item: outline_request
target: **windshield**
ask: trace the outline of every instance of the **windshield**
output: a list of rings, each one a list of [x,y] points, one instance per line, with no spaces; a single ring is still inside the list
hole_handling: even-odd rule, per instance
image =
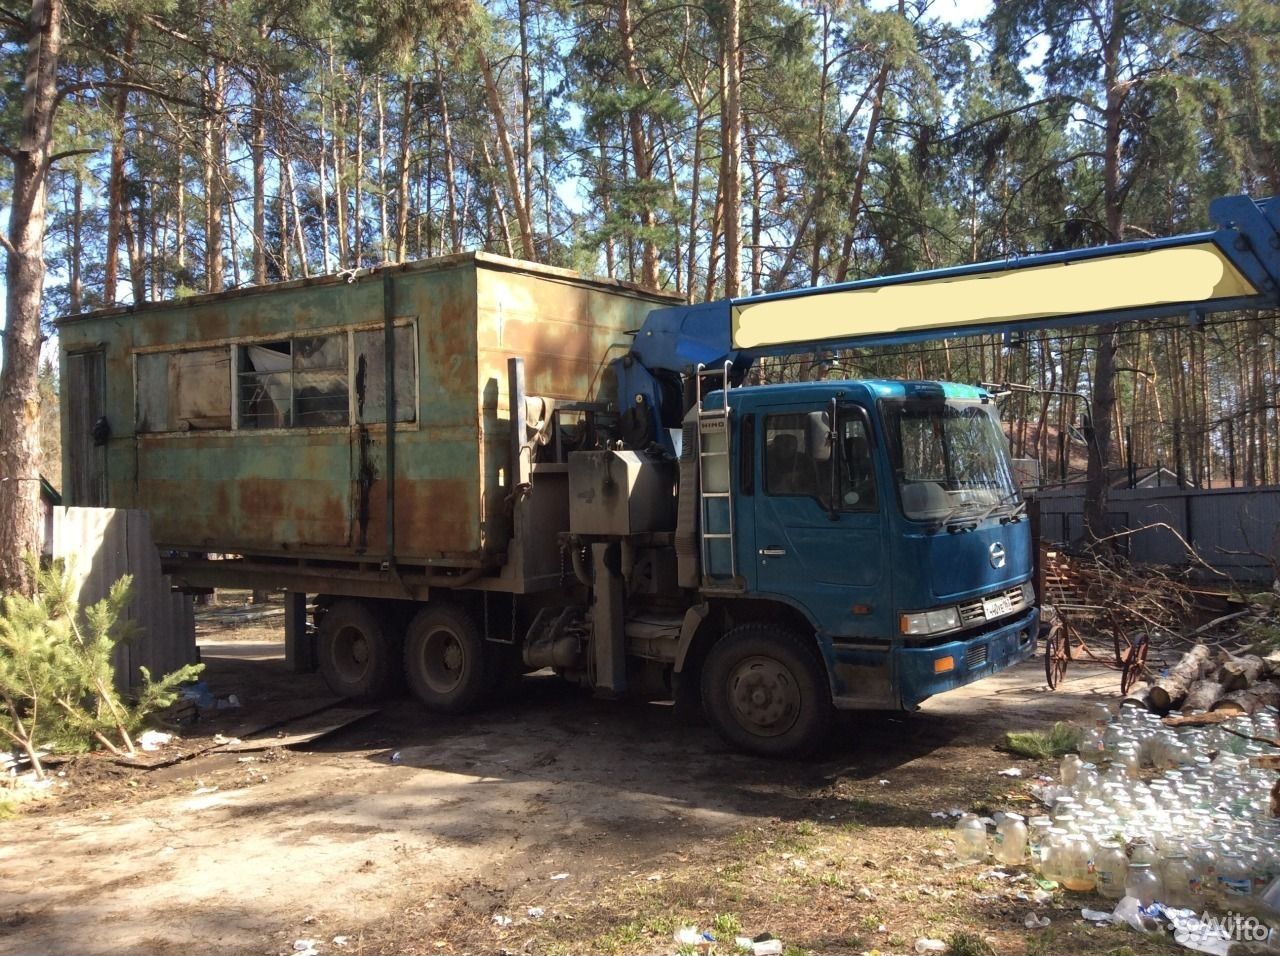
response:
[[[954,518],[982,518],[1006,506],[1012,509],[1018,497],[1005,441],[994,406],[973,402],[917,401],[885,401],[882,406],[900,501],[904,514],[910,519],[946,522]]]

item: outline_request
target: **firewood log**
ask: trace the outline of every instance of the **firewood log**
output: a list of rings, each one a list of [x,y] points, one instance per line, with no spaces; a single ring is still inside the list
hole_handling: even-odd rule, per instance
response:
[[[1143,710],[1150,710],[1150,703],[1149,698],[1151,689],[1150,685],[1145,684],[1131,690],[1120,702],[1120,709],[1129,706],[1135,706]]]
[[[1167,676],[1156,680],[1151,689],[1150,698],[1152,709],[1159,713],[1166,713],[1178,705],[1186,696],[1190,685],[1201,678],[1206,667],[1211,665],[1208,648],[1202,644],[1197,644],[1170,670]]]
[[[1257,682],[1264,672],[1264,661],[1256,655],[1230,656],[1220,666],[1217,673],[1217,679],[1223,686],[1224,691],[1228,692],[1247,688]]]
[[[1280,684],[1268,681],[1260,682],[1249,688],[1230,692],[1211,705],[1211,711],[1228,711],[1241,714],[1252,714],[1266,706],[1280,706]]]
[[[1211,705],[1231,689],[1218,682],[1211,679],[1203,679],[1194,683],[1190,688],[1182,704],[1181,711],[1185,714],[1208,711]]]
[[[1273,677],[1280,676],[1280,650],[1276,650],[1271,652],[1263,657],[1264,665],[1267,676]]]

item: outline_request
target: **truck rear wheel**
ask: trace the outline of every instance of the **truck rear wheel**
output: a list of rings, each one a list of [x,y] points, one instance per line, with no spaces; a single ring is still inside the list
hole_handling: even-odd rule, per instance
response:
[[[396,682],[396,642],[388,635],[378,614],[368,603],[354,600],[344,600],[336,603],[326,611],[319,624],[317,647],[319,669],[328,686],[337,695],[357,701],[373,701],[383,698],[394,689]]]
[[[753,623],[736,627],[710,648],[702,670],[702,691],[704,710],[711,724],[727,742],[741,750],[764,756],[797,756],[810,753],[823,744],[834,715],[825,670],[814,649],[789,629],[770,623]]]
[[[488,687],[490,667],[480,630],[471,615],[458,606],[441,605],[426,607],[415,615],[408,627],[404,651],[404,670],[410,688],[418,699],[431,710],[443,713],[463,713],[479,703]]]

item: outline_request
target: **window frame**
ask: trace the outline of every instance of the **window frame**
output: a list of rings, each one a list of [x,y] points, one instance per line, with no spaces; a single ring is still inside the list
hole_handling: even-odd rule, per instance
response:
[[[813,412],[827,410],[831,403],[825,403],[821,406],[806,407],[801,410],[776,410],[761,414],[760,458],[761,472],[761,491],[765,496],[773,498],[804,498],[815,501],[824,511],[831,511],[832,505],[830,487],[825,490],[819,489],[817,494],[801,492],[774,492],[769,488],[768,444],[769,420],[778,417],[806,417]],[[842,428],[847,415],[851,414],[862,424],[868,447],[870,468],[869,473],[874,496],[870,507],[847,506],[842,500],[834,510],[842,514],[867,514],[878,513],[881,509],[880,479],[875,465],[877,441],[870,414],[866,408],[859,404],[845,401],[837,403],[837,422]],[[831,461],[834,467],[843,461],[842,435],[841,440],[832,451]]]
[[[247,337],[223,338],[208,341],[136,348],[132,353],[133,400],[132,407],[134,433],[137,437],[166,439],[235,434],[282,435],[305,433],[348,432],[354,427],[363,427],[375,432],[386,428],[387,421],[361,422],[357,413],[354,383],[358,358],[355,351],[356,333],[385,329],[385,322],[377,321],[342,326],[291,331],[287,334],[267,334]],[[342,425],[309,425],[259,428],[243,427],[241,423],[239,393],[240,376],[239,361],[241,347],[288,341],[292,344],[296,339],[346,336],[348,424]],[[139,430],[139,356],[215,350],[227,349],[229,372],[231,428],[185,430],[145,431]],[[418,315],[404,315],[392,319],[393,328],[411,328],[412,356],[412,420],[394,422],[396,430],[412,431],[421,429],[421,360]]]

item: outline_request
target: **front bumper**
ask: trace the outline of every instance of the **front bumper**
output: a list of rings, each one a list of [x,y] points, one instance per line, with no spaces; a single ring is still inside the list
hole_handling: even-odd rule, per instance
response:
[[[1036,652],[1040,609],[1033,608],[996,629],[970,638],[919,648],[914,647],[896,648],[893,653],[902,710],[912,710],[929,697],[980,679],[1021,662]],[[936,672],[935,667],[951,658],[952,668],[942,673]]]

